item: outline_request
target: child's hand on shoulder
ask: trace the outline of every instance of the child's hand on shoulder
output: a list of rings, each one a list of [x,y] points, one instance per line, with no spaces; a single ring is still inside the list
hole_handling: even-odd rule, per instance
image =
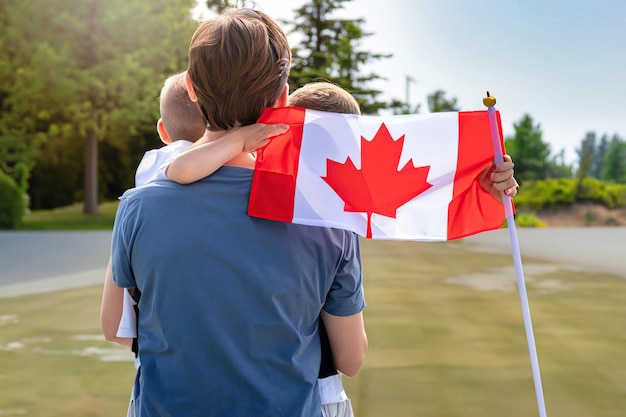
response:
[[[243,152],[252,152],[267,145],[272,137],[273,137],[283,134],[289,130],[289,125],[285,124],[265,124],[257,123],[252,125],[236,128],[239,131],[236,133],[242,135],[243,145]]]

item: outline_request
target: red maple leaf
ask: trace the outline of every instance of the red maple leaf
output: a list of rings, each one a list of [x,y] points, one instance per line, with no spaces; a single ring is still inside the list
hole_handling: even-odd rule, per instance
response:
[[[370,142],[361,136],[361,170],[357,169],[349,156],[344,163],[328,160],[326,176],[322,178],[339,196],[345,203],[344,210],[348,212],[363,212],[367,213],[368,224],[366,237],[372,238],[371,221],[372,212],[389,217],[395,218],[397,209],[423,192],[433,186],[426,181],[430,166],[414,167],[411,159],[400,171],[398,167],[404,140],[404,135],[394,141],[384,123]]]

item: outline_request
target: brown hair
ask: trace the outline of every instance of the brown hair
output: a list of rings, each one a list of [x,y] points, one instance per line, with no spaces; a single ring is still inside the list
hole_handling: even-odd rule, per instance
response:
[[[198,99],[198,104],[210,127],[217,130],[232,128],[238,124],[245,125],[255,123],[265,107],[272,107],[280,95],[289,75],[291,52],[285,34],[275,21],[260,11],[249,9],[233,9],[203,23],[195,32],[190,43],[188,73]]]
[[[166,79],[160,93],[160,113],[163,125],[172,141],[183,140],[194,141],[202,137],[206,129],[206,122],[197,104],[190,99],[185,84],[185,73],[183,72],[171,76]]]
[[[291,94],[288,99],[288,105],[315,110],[348,114],[355,114],[360,115],[361,113],[359,105],[355,98],[343,88],[329,82],[313,82],[300,87]]]

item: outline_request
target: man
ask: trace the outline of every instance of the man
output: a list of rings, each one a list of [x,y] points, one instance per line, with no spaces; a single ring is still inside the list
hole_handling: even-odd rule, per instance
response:
[[[138,322],[139,357],[141,361],[135,405],[136,416],[321,416],[317,379],[320,364],[319,317],[324,319],[337,369],[350,377],[358,373],[368,346],[361,313],[364,306],[360,252],[357,236],[350,232],[267,221],[246,216],[248,196],[254,162],[244,151],[209,177],[188,186],[162,181],[128,191],[121,199],[112,239],[112,264],[115,283],[123,288],[137,286],[141,292]],[[273,19],[257,11],[237,9],[201,24],[191,40],[187,84],[191,99],[197,101],[211,129],[206,135],[213,140],[223,137],[229,128],[254,123],[265,107],[286,105],[290,50],[285,35]]]

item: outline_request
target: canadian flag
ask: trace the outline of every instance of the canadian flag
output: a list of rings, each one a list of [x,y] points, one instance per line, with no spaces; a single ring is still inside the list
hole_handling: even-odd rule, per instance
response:
[[[368,238],[433,241],[451,240],[502,227],[505,216],[503,204],[480,185],[479,177],[493,162],[494,154],[487,111],[457,112],[393,116],[363,116],[315,111],[292,107],[266,109],[258,123],[287,123],[291,127],[286,133],[272,139],[266,147],[258,151],[251,189],[248,211],[250,216],[285,222],[346,229]],[[497,114],[501,150],[504,151],[500,118]]]

